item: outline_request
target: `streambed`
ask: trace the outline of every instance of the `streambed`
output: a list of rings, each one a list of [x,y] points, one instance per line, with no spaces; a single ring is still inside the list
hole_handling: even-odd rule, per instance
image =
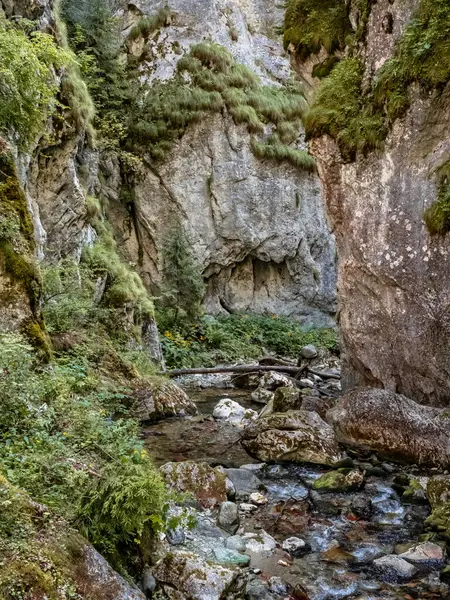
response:
[[[256,475],[262,484],[267,503],[250,509],[245,495],[234,500],[240,506],[238,536],[248,542],[246,549],[241,551],[250,557],[250,563],[242,571],[245,582],[237,594],[223,597],[236,599],[261,600],[273,599],[326,600],[349,598],[364,600],[386,599],[431,600],[450,598],[449,586],[438,577],[445,563],[422,565],[413,576],[398,577],[389,567],[377,567],[375,561],[380,557],[400,554],[419,541],[424,541],[424,521],[431,511],[426,502],[408,503],[401,499],[402,486],[409,478],[424,476],[412,467],[404,468],[379,460],[376,456],[354,457],[354,466],[366,469],[365,483],[359,491],[344,493],[319,493],[312,489],[314,483],[327,469],[311,465],[258,463],[245,452],[239,443],[241,432],[237,427],[211,417],[214,407],[222,398],[231,398],[246,408],[260,410],[262,406],[252,402],[248,391],[209,387],[205,389],[188,390],[190,397],[196,401],[200,415],[186,419],[171,419],[145,427],[144,434],[147,446],[158,464],[191,460],[243,471]],[[217,510],[197,510],[197,525],[177,540],[172,537],[175,546],[195,552],[208,561],[228,560],[226,553],[232,535],[217,526]],[[297,555],[282,548],[291,537],[302,539],[305,548]],[[259,545],[251,543],[251,534],[257,537]]]

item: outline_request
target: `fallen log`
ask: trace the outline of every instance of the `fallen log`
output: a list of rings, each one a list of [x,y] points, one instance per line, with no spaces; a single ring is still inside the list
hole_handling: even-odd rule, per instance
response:
[[[291,367],[289,366],[277,366],[251,365],[245,366],[239,365],[241,366],[225,367],[178,369],[168,370],[165,374],[171,377],[182,376],[180,375],[203,374],[234,373],[265,372],[272,371],[297,375],[301,369],[296,366]]]

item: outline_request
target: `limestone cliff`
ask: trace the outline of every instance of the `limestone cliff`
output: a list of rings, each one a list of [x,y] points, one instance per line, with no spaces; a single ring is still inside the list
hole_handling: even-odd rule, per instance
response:
[[[288,164],[258,159],[251,150],[250,136],[245,125],[238,125],[224,109],[189,127],[164,159],[159,161],[144,161],[144,174],[133,188],[133,215],[120,198],[121,182],[116,162],[109,156],[102,161],[103,181],[102,192],[108,200],[110,218],[114,222],[131,259],[141,265],[141,272],[151,289],[157,289],[161,267],[160,249],[167,234],[179,218],[183,222],[198,262],[202,267],[207,286],[205,309],[212,314],[229,311],[269,312],[303,317],[308,322],[330,324],[335,310],[335,247],[324,215],[320,184],[316,174],[302,171]],[[291,75],[288,58],[275,31],[275,25],[281,25],[283,11],[267,2],[181,2],[173,0],[167,4],[171,12],[171,22],[147,39],[139,37],[131,43],[130,54],[140,57],[140,73],[149,86],[173,78],[177,63],[194,45],[204,40],[210,40],[228,49],[237,63],[245,65],[265,84],[279,88]],[[125,37],[140,20],[155,14],[167,3],[147,0],[128,7],[123,16]],[[298,131],[298,147],[304,148],[304,140]]]
[[[352,157],[345,156],[338,145],[340,139],[327,135],[314,137],[310,147],[317,160],[328,212],[337,243],[339,263],[339,320],[346,360],[346,388],[361,384],[383,387],[426,403],[447,404],[450,399],[450,277],[449,235],[430,235],[424,221],[424,211],[435,203],[443,183],[442,168],[450,158],[450,87],[444,83],[434,87],[422,85],[426,78],[423,74],[422,84],[411,82],[404,102],[409,106],[399,117],[390,120],[386,138],[377,149],[359,151]],[[365,27],[365,36],[356,55],[362,60],[366,90],[383,76],[383,67],[398,50],[400,42],[421,3],[381,0],[372,5]],[[295,66],[307,78],[311,76],[311,64],[319,60],[313,57],[304,62],[294,55]],[[358,14],[354,6],[349,15],[358,26]],[[442,31],[448,26],[448,17],[439,24]],[[431,46],[424,44],[423,62]],[[422,3],[421,10],[425,10],[430,3]],[[377,128],[379,134],[382,126],[380,121]],[[436,3],[435,11],[443,8]]]

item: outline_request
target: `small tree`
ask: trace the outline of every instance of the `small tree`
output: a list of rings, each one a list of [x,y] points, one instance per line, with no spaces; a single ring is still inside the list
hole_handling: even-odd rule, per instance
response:
[[[201,306],[205,290],[201,270],[193,257],[189,241],[182,225],[178,223],[169,234],[162,249],[163,269],[162,268],[161,306],[169,311],[172,322],[177,324],[182,318],[192,322],[201,315],[202,310]]]

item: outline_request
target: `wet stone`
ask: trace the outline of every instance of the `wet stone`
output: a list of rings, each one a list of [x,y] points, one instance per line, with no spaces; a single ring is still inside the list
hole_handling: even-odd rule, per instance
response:
[[[373,564],[383,581],[391,583],[401,583],[409,581],[416,575],[417,569],[410,563],[396,555],[388,555],[374,560]]]
[[[239,514],[238,507],[234,502],[226,501],[220,505],[219,512],[218,522],[221,527],[227,531],[234,534],[237,530],[239,526]]]
[[[237,500],[247,500],[252,493],[257,491],[263,487],[260,479],[250,470],[242,468],[237,469],[235,468],[225,469],[226,477],[230,479],[234,486]]]
[[[282,545],[282,549],[289,553],[291,555],[295,557],[299,557],[305,554],[309,551],[309,547],[303,539],[295,537],[290,537],[283,541]]]
[[[416,566],[422,568],[439,569],[443,567],[445,563],[445,553],[442,547],[431,542],[425,542],[416,545],[399,555],[402,559],[406,560]]]
[[[226,548],[237,551],[238,552],[245,552],[246,547],[246,543],[244,539],[240,536],[236,535],[233,535],[226,539],[225,544]]]

